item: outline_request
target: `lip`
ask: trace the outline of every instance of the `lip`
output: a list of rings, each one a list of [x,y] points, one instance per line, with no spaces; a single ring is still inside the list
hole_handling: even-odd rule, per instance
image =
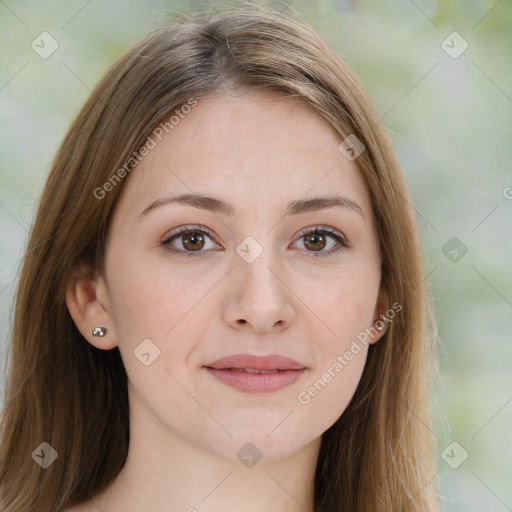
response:
[[[257,393],[277,391],[293,384],[304,374],[307,368],[296,360],[280,355],[257,356],[248,354],[238,354],[225,357],[205,365],[209,373],[228,386],[243,392]],[[273,373],[247,373],[246,369]]]

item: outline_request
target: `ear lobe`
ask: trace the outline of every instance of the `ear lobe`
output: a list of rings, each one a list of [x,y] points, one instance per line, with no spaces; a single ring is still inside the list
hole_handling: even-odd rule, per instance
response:
[[[117,346],[117,338],[115,330],[115,325],[111,316],[103,305],[99,303],[97,299],[98,293],[98,287],[104,285],[104,280],[96,271],[96,274],[86,262],[81,262],[78,266],[73,268],[72,272],[68,281],[65,297],[66,303],[70,314],[74,322],[78,329],[87,341],[97,348],[104,350],[109,350]],[[93,328],[102,326],[107,328],[106,335],[102,337],[92,336]]]
[[[389,321],[384,320],[387,318],[385,314],[388,310],[390,306],[389,294],[387,290],[384,286],[381,286],[374,313],[372,328],[371,327],[372,335],[369,343],[374,344],[382,338],[387,331]]]
[[[370,345],[374,344],[378,341],[383,337],[387,330],[387,322],[383,319],[384,315],[381,315],[375,320],[370,330],[373,333],[369,341]]]

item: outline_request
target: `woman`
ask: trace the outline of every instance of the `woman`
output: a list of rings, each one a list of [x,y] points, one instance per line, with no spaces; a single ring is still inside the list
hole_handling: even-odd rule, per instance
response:
[[[261,9],[184,18],[153,33],[113,65],[88,99],[62,143],[45,186],[30,238],[19,282],[2,424],[0,479],[2,510],[10,512],[182,510],[435,511],[436,495],[427,398],[435,361],[429,338],[430,309],[423,272],[419,236],[406,185],[379,119],[353,73],[306,23]]]

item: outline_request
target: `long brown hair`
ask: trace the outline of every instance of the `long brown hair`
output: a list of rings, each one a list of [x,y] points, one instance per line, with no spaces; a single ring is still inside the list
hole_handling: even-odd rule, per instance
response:
[[[375,214],[382,257],[382,285],[402,308],[390,324],[384,338],[369,348],[367,362],[356,393],[342,416],[323,435],[315,478],[315,512],[331,512],[335,510],[427,512],[437,510],[433,446],[427,427],[430,421],[429,391],[436,377],[434,325],[425,280],[420,237],[408,190],[391,146],[375,112],[356,77],[342,60],[307,23],[292,15],[283,16],[265,7],[240,8],[218,14],[202,13],[181,17],[157,30],[117,61],[100,81],[73,122],[58,151],[43,192],[25,252],[16,297],[8,373],[5,388],[0,450],[0,494],[3,512],[56,512],[94,496],[112,483],[126,461],[129,437],[127,377],[118,349],[99,351],[84,339],[73,322],[65,304],[65,290],[74,266],[82,259],[101,270],[109,221],[123,183],[115,183],[99,200],[97,191],[143,146],[156,127],[192,98],[198,99],[216,91],[253,88],[271,90],[300,101],[320,114],[344,138],[353,133],[367,148],[356,160],[369,191]],[[44,470],[30,455],[45,441],[59,454],[56,461]]]

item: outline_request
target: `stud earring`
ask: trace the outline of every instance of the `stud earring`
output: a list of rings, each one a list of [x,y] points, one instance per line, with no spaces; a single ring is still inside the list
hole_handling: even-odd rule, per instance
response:
[[[379,315],[379,319],[375,322],[375,329],[380,332],[381,331],[384,329],[383,315]]]
[[[107,329],[106,327],[95,327],[92,331],[92,335],[94,336],[101,337],[105,336]]]

